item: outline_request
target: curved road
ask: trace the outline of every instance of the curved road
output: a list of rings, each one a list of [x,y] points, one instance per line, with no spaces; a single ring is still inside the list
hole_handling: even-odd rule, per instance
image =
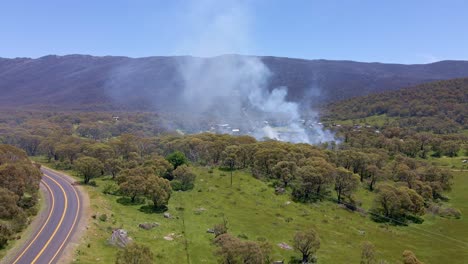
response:
[[[47,190],[48,200],[48,210],[45,216],[38,225],[38,230],[33,233],[28,241],[17,252],[15,256],[11,257],[9,263],[16,264],[36,264],[56,263],[75,230],[81,214],[81,198],[80,194],[66,177],[59,173],[43,167],[42,169],[43,175],[41,183]]]

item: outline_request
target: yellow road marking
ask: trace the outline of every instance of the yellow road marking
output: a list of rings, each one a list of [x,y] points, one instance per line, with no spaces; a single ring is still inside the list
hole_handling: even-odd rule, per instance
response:
[[[42,183],[48,190],[51,196],[52,205],[48,216],[46,219],[46,220],[39,231],[33,239],[29,244],[15,260],[12,264],[16,264],[22,257],[37,239],[42,232],[49,221],[53,213],[54,209],[55,201],[55,197],[49,185],[43,181],[42,182]]]
[[[45,244],[41,250],[36,256],[31,263],[31,264],[36,263],[36,262],[40,256],[41,256],[52,240],[56,234],[62,223],[64,219],[68,205],[68,199],[66,195],[65,191],[61,185],[51,177],[44,174],[44,176],[48,177],[51,180],[58,185],[58,186],[62,191],[64,195],[65,204],[64,205],[64,209],[60,220],[57,226],[47,242]]]
[[[77,201],[77,209],[73,224],[68,233],[66,237],[63,241],[61,245],[52,258],[49,263],[49,264],[53,262],[53,261],[62,249],[65,243],[68,239],[72,232],[76,224],[78,217],[80,209],[80,200],[77,192],[74,187],[72,188],[75,194]]]

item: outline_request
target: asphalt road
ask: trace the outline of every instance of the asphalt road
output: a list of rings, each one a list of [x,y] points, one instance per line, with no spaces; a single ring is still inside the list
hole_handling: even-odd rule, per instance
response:
[[[31,264],[35,263],[40,264],[57,263],[64,249],[69,242],[72,235],[75,231],[81,214],[81,198],[80,194],[71,183],[68,179],[58,173],[46,168],[42,168],[43,176],[41,183],[47,190],[48,200],[48,210],[44,218],[30,237],[11,260],[10,263],[15,264]]]

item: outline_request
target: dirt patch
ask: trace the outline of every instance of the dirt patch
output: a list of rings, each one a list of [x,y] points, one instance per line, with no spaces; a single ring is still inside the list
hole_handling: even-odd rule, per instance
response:
[[[168,241],[172,241],[176,239],[177,238],[181,237],[181,235],[176,235],[175,233],[172,233],[168,234],[165,236],[163,238]]]
[[[279,243],[278,246],[283,249],[288,250],[292,250],[293,248],[289,245],[283,242],[281,243]]]

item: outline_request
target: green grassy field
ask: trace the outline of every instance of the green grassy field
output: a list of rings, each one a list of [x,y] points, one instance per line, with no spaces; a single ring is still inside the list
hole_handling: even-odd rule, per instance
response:
[[[102,194],[103,187],[111,181],[107,177],[96,179],[97,187],[87,187],[91,200],[91,210],[95,215],[107,214],[108,220],[91,219],[86,233],[75,255],[75,261],[79,263],[113,263],[118,249],[107,244],[113,228],[125,228],[134,241],[150,246],[156,257],[156,263],[217,263],[213,253],[215,249],[211,242],[213,235],[205,231],[214,225],[222,222],[223,217],[227,219],[230,233],[246,237],[250,240],[266,239],[273,245],[273,260],[287,260],[297,253],[293,251],[281,249],[277,244],[283,242],[291,245],[293,235],[296,231],[312,227],[320,234],[322,242],[318,257],[320,263],[358,263],[360,259],[361,243],[367,240],[373,242],[377,248],[379,258],[392,262],[399,260],[404,249],[411,249],[424,263],[465,263],[468,259],[468,203],[468,176],[466,172],[456,172],[453,191],[449,194],[451,205],[461,210],[463,215],[462,219],[448,219],[427,215],[423,224],[406,227],[396,227],[372,222],[368,217],[343,209],[331,202],[312,204],[286,203],[291,200],[288,195],[274,195],[273,188],[243,172],[235,172],[234,186],[230,188],[228,173],[216,170],[211,175],[206,168],[196,168],[197,178],[195,188],[191,191],[173,193],[168,210],[175,219],[165,219],[162,214],[150,214],[139,211],[142,205],[123,205],[116,200],[120,197]],[[362,190],[357,194],[365,207],[370,206],[372,198],[372,193]],[[139,228],[138,224],[144,222],[159,222],[160,226],[148,231]],[[179,236],[173,241],[167,241],[162,238],[172,232]]]
[[[324,123],[333,123],[343,125],[359,125],[363,126],[367,124],[379,128],[383,126],[387,123],[391,123],[396,121],[399,119],[396,117],[390,117],[385,114],[381,115],[376,115],[363,118],[354,119],[338,120],[328,121],[324,121]]]

